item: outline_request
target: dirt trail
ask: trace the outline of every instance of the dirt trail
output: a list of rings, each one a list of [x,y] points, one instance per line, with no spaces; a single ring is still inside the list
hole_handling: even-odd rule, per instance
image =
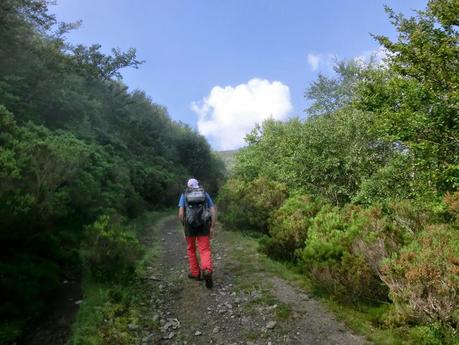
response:
[[[212,244],[214,264],[214,288],[208,291],[202,283],[187,278],[188,272],[185,245],[179,224],[173,216],[163,221],[160,231],[164,247],[161,257],[152,269],[154,289],[157,293],[153,302],[155,313],[153,317],[158,320],[161,326],[160,333],[144,338],[143,343],[149,344],[306,344],[322,345],[329,344],[369,344],[365,339],[352,333],[317,301],[292,286],[288,282],[265,271],[259,263],[259,254],[252,249],[231,240],[232,235],[219,230]]]

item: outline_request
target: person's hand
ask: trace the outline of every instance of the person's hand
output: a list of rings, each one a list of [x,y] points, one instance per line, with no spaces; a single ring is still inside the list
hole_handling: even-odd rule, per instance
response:
[[[214,228],[212,225],[210,228],[209,235],[210,239],[213,239],[214,235]]]

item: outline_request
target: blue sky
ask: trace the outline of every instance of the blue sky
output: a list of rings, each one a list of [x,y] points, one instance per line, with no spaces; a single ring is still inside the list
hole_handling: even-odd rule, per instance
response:
[[[139,58],[146,61],[139,70],[124,70],[124,82],[132,89],[142,89],[156,102],[167,107],[172,118],[189,124],[205,135],[215,149],[229,149],[241,146],[243,134],[258,122],[269,116],[282,120],[295,115],[304,116],[305,100],[303,96],[308,84],[316,78],[318,73],[329,71],[331,57],[350,58],[366,55],[379,47],[369,33],[382,34],[395,38],[396,34],[383,9],[384,3],[400,12],[411,14],[413,9],[424,9],[427,0],[331,0],[327,1],[287,0],[119,0],[57,0],[57,5],[49,8],[62,21],[83,20],[81,28],[67,35],[69,42],[87,44],[100,43],[106,52],[115,46],[123,49],[136,48]]]

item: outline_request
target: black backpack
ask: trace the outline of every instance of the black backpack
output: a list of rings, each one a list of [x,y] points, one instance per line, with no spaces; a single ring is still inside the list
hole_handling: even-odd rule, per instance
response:
[[[211,219],[210,211],[207,205],[206,198],[206,191],[202,188],[187,188],[184,193],[185,205],[185,225],[188,229],[201,230],[205,230],[209,226]]]

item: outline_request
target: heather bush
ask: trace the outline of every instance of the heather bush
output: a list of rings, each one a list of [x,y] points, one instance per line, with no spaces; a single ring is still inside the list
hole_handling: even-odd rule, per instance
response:
[[[459,192],[454,192],[456,193],[447,193],[444,199],[444,201],[447,207],[450,217],[451,215],[452,221],[457,226],[459,226]]]
[[[394,311],[390,317],[397,323],[409,323],[413,322],[430,325],[439,325],[434,329],[428,327],[418,328],[437,334],[436,339],[443,337],[449,339],[453,333],[457,331],[459,317],[457,312],[458,304],[457,292],[459,285],[459,238],[458,234],[459,192],[445,194],[444,203],[438,203],[433,207],[424,207],[405,201],[390,205],[389,212],[391,219],[400,227],[404,228],[407,234],[405,246],[383,262],[381,276],[383,280],[390,288],[390,296],[394,303]],[[445,339],[445,343],[451,343]]]
[[[426,215],[420,212],[420,209],[414,207],[411,203],[403,201],[398,203],[392,203],[385,211],[380,205],[363,209],[359,209],[355,219],[359,219],[357,223],[359,235],[353,239],[352,250],[363,255],[368,263],[371,267],[374,273],[380,275],[381,262],[386,258],[390,257],[393,253],[397,253],[403,246],[411,242],[413,238],[413,233],[421,230],[425,224],[426,219]]]
[[[400,314],[408,320],[413,320],[423,323],[437,321],[456,329],[459,324],[459,296],[457,292],[459,288],[459,229],[455,226],[445,224],[429,225],[425,230],[419,233],[413,241],[396,254],[386,261],[382,269],[382,278],[390,289],[390,296]]]
[[[444,214],[444,204],[439,207],[441,210],[434,212],[435,205],[433,204],[428,206],[424,203],[418,204],[410,200],[400,200],[400,201],[388,203],[385,212],[388,216],[395,226],[399,228],[412,238],[417,233],[423,230],[427,225],[441,221]]]
[[[304,244],[307,237],[308,229],[314,217],[321,208],[322,202],[305,195],[294,195],[285,201],[283,205],[272,213],[268,226],[269,232],[269,237],[265,237],[261,244],[262,250],[271,257],[282,259],[296,261],[296,251],[304,247]]]
[[[318,284],[339,297],[352,300],[361,299],[372,301],[379,301],[387,299],[387,288],[380,279],[380,262],[397,249],[403,237],[382,213],[381,208],[377,207],[366,209],[353,205],[348,205],[342,209],[325,205],[313,220],[309,229],[308,236],[301,254],[304,269]]]

